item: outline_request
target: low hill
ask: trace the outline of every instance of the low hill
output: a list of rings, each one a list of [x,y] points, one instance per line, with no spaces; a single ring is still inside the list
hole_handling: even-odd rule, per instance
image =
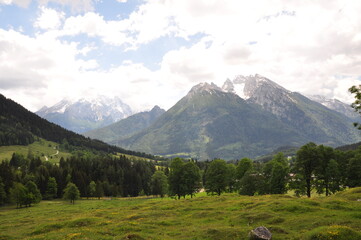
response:
[[[37,138],[41,138],[58,143],[67,144],[79,149],[86,149],[92,151],[98,151],[106,153],[121,153],[150,158],[155,158],[154,156],[140,152],[130,151],[114,146],[109,145],[101,141],[88,138],[65,129],[55,124],[51,123],[26,109],[19,104],[11,100],[0,94],[0,146],[19,145],[27,145],[33,143]]]

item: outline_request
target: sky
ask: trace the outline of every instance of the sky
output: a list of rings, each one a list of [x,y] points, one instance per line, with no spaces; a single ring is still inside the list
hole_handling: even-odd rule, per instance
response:
[[[354,99],[348,92],[348,88],[361,82],[361,0],[293,0],[135,0],[0,0],[0,93],[16,101],[31,111],[36,111],[45,105],[51,106],[65,98],[75,99],[100,95],[119,97],[135,111],[149,110],[156,104],[168,110],[195,85],[202,82],[213,82],[220,86],[228,78],[232,79],[237,75],[248,75],[261,74],[288,89],[306,94],[316,94],[350,103]]]

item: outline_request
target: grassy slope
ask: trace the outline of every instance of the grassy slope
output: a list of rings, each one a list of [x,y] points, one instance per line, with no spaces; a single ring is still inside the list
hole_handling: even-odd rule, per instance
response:
[[[25,156],[26,157],[30,149],[32,153],[36,156],[42,157],[41,158],[41,160],[45,161],[45,157],[43,156],[47,156],[50,162],[59,162],[60,158],[64,156],[64,159],[71,156],[71,153],[66,152],[59,150],[59,154],[55,155],[57,151],[54,147],[60,145],[56,143],[51,141],[47,141],[42,139],[41,141],[36,141],[33,143],[29,145],[25,146],[16,145],[8,146],[0,146],[0,160],[2,160],[6,159],[10,160],[14,152],[19,153]]]
[[[356,199],[361,199],[361,187],[329,197],[308,199],[291,197],[287,195],[282,195],[246,197],[235,194],[229,194],[218,197],[201,196],[191,199],[173,200],[168,198],[164,199],[138,199],[100,200],[87,200],[77,201],[75,205],[60,201],[45,201],[34,207],[23,209],[16,209],[8,207],[0,208],[0,239],[247,239],[247,235],[250,230],[259,226],[267,226],[273,233],[273,239],[305,239],[309,232],[319,227],[333,225],[347,226],[360,234],[361,228],[361,203]],[[326,238],[330,239],[341,239],[339,238]]]

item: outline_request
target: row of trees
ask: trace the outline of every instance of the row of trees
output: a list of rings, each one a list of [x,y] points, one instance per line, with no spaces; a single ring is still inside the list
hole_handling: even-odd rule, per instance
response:
[[[179,159],[173,160],[170,166],[169,183],[169,194],[179,197],[187,195],[192,195],[196,192],[203,186],[207,193],[219,195],[224,192],[238,192],[243,195],[283,194],[290,190],[294,190],[297,196],[306,195],[310,197],[313,190],[320,194],[324,194],[327,196],[348,187],[354,187],[361,186],[361,149],[345,152],[334,149],[330,147],[308,143],[299,149],[296,155],[292,158],[287,158],[281,153],[276,154],[272,160],[265,163],[254,162],[250,159],[246,158],[241,159],[237,164],[227,163],[223,160],[219,159],[214,160],[205,164],[196,164],[192,162],[185,163]],[[202,181],[200,181],[200,173],[203,173]]]
[[[78,190],[81,197],[123,196],[137,196],[141,194],[148,195],[152,194],[152,187],[151,185],[152,177],[156,169],[154,162],[131,160],[124,156],[119,157],[103,156],[99,156],[91,158],[72,157],[66,160],[61,158],[59,164],[53,164],[49,162],[43,162],[37,157],[33,157],[30,153],[27,157],[14,153],[10,161],[4,160],[0,163],[0,204],[10,202],[14,199],[15,194],[11,193],[15,188],[25,196],[30,193],[26,186],[31,183],[35,184],[40,193],[40,199],[44,199],[63,198],[65,187],[70,183],[74,183]],[[25,205],[23,199],[19,205]]]

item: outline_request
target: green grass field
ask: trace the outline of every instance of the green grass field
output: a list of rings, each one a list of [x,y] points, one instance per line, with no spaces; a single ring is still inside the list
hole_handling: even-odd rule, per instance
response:
[[[73,205],[64,201],[44,201],[30,208],[16,209],[12,206],[0,207],[0,239],[248,239],[248,232],[252,229],[259,226],[265,226],[271,230],[274,240],[281,239],[341,239],[354,240],[361,239],[361,200],[361,188],[356,188],[328,197],[319,197],[310,199],[293,197],[286,195],[272,195],[248,197],[235,194],[227,194],[220,196],[206,196],[202,194],[194,198],[175,200],[169,198],[159,199],[161,198],[147,199],[143,198],[123,199],[79,200]],[[319,231],[325,231],[325,236],[319,235]]]
[[[26,157],[30,149],[32,153],[36,156],[42,157],[41,158],[41,160],[45,161],[46,160],[45,156],[47,157],[49,161],[54,163],[59,162],[60,158],[63,157],[65,159],[71,156],[71,153],[65,152],[59,150],[59,153],[57,155],[57,149],[54,149],[58,144],[54,142],[48,141],[41,139],[40,141],[36,141],[33,143],[29,145],[25,146],[18,145],[6,146],[0,146],[0,160],[2,160],[6,159],[10,160],[14,152],[19,153],[25,156]]]

